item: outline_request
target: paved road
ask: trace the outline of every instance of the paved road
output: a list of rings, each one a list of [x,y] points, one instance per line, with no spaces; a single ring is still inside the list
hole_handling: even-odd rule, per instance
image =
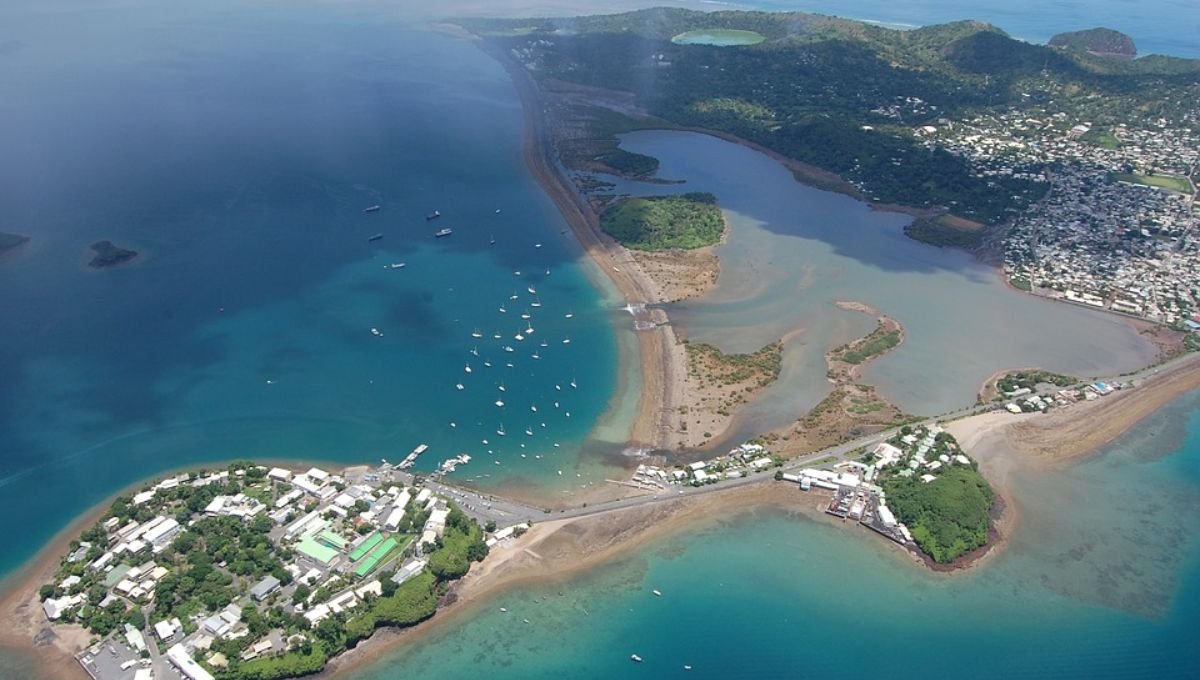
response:
[[[659,492],[553,511],[537,506],[443,482],[429,482],[435,490],[455,498],[466,511],[481,522],[492,520],[501,527],[527,521],[531,522],[598,515],[622,509],[663,502],[676,498],[711,493],[734,487],[772,482],[775,468],[747,476],[698,487],[684,486],[671,486]],[[831,457],[842,461],[858,450],[886,440],[898,433],[899,427],[865,436],[828,448],[789,460],[781,469],[786,472],[804,468],[816,461]],[[1144,379],[1179,366],[1200,361],[1200,354],[1187,354],[1158,366],[1147,367],[1138,371],[1117,376],[1092,378],[1090,382],[1125,382]],[[995,410],[996,404],[971,406],[925,420],[925,424],[950,421]]]

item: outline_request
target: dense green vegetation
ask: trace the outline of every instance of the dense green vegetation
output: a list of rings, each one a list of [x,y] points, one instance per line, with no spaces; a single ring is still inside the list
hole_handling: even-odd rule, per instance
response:
[[[28,241],[28,237],[20,235],[2,232],[0,232],[0,252],[16,247]]]
[[[889,506],[899,520],[907,525],[919,547],[938,563],[947,563],[987,542],[989,527],[989,513],[995,496],[987,482],[975,468],[955,466],[941,472],[933,481],[926,483],[915,477],[889,476],[883,484]]]
[[[919,218],[904,227],[904,231],[910,238],[940,247],[955,247],[965,249],[971,249],[978,248],[982,243],[982,230],[962,229],[947,225],[936,219]]]
[[[1111,29],[1100,27],[1096,28],[1057,34],[1048,41],[1049,46],[1115,56],[1134,57],[1137,53],[1136,47],[1132,39],[1127,35]]]
[[[888,330],[881,325],[869,335],[863,339],[834,350],[832,353],[833,359],[852,364],[860,364],[869,359],[893,348],[899,344],[902,338],[901,330],[896,329]]]
[[[1032,389],[1039,384],[1052,384],[1062,388],[1080,383],[1079,379],[1071,376],[1039,370],[1019,371],[1010,373],[998,379],[996,385],[999,390],[1004,393],[1012,392],[1022,388]]]
[[[639,104],[654,115],[677,124],[714,129],[744,137],[783,154],[838,173],[872,200],[909,205],[946,207],[954,214],[985,223],[1000,222],[1044,196],[1045,184],[1010,177],[978,175],[968,162],[913,134],[916,128],[979,113],[1029,110],[1031,117],[1057,111],[1102,128],[1160,117],[1177,120],[1200,94],[1200,61],[1160,57],[1120,60],[1021,42],[990,25],[967,21],[903,31],[812,14],[729,11],[708,13],[677,9],[654,9],[615,15],[556,20],[494,20],[462,22],[505,48],[526,49],[540,76],[635,93]],[[671,38],[688,30],[749,29],[768,38],[762,44],[735,48],[672,44]]]
[[[138,255],[136,251],[116,246],[110,241],[105,240],[94,243],[89,247],[96,253],[89,262],[89,266],[96,268],[110,267],[130,261]]]
[[[711,193],[687,193],[677,196],[634,197],[621,200],[608,207],[601,216],[601,228],[622,244],[633,249],[654,251],[678,248],[690,249],[713,245],[719,242],[724,231],[724,219]]]

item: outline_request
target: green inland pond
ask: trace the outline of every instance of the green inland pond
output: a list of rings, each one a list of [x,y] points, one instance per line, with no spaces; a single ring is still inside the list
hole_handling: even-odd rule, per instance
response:
[[[671,40],[674,44],[687,45],[703,45],[724,47],[756,45],[764,41],[765,37],[757,32],[748,30],[714,28],[708,29],[691,30],[674,36]]]

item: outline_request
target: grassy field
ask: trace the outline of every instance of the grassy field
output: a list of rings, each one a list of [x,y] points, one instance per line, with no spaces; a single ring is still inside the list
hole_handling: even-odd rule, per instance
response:
[[[1186,194],[1191,194],[1195,190],[1189,178],[1170,175],[1145,175],[1133,173],[1119,173],[1113,175],[1113,180],[1127,182],[1159,188]]]
[[[1115,137],[1110,129],[1099,127],[1094,127],[1082,136],[1081,140],[1089,142],[1106,149],[1115,150],[1120,147],[1120,141]]]
[[[678,196],[660,196],[627,198],[611,205],[601,216],[601,228],[625,246],[636,250],[657,251],[675,249],[691,249],[714,245],[719,242],[724,231],[724,220],[713,195],[705,193],[688,193]]]

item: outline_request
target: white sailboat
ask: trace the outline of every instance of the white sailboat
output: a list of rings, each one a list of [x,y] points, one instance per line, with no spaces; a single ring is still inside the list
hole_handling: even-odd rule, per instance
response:
[[[471,336],[474,338],[482,338],[482,334],[480,330],[479,330],[477,326],[472,333]]]
[[[468,372],[468,374],[472,372],[472,369],[469,363],[467,364],[466,364],[464,369],[467,374]]]

